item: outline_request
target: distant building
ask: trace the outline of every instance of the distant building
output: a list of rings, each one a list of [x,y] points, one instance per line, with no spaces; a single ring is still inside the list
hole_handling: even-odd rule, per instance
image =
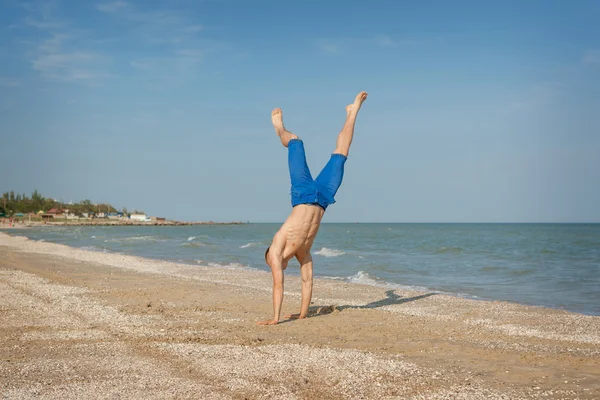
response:
[[[49,214],[50,214],[56,217],[61,216],[64,214],[64,210],[62,209],[56,208],[52,208],[46,213]]]
[[[131,214],[129,218],[132,220],[137,221],[147,222],[151,221],[150,217],[149,219],[145,214]]]
[[[107,218],[112,219],[121,219],[123,214],[119,212],[115,213],[109,213],[107,214]]]
[[[55,214],[47,213],[42,213],[41,216],[43,221],[48,221],[55,218]]]

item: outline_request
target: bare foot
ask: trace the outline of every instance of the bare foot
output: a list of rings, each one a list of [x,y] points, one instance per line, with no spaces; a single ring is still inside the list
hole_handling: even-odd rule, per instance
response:
[[[298,137],[296,135],[286,130],[283,123],[282,112],[281,108],[275,108],[272,112],[271,116],[273,125],[277,134],[280,138],[283,146],[287,147],[290,140]]]
[[[358,113],[361,107],[363,102],[367,99],[368,94],[366,92],[362,91],[356,97],[354,103],[351,104],[346,107],[347,114],[349,115],[352,113]]]

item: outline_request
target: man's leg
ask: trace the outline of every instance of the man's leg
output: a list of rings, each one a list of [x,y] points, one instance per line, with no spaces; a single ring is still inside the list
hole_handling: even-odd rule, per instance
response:
[[[338,136],[336,147],[334,154],[341,154],[347,157],[349,153],[350,146],[352,141],[356,119],[358,113],[363,103],[367,97],[367,92],[360,92],[356,97],[354,102],[346,107],[347,117],[344,125]]]
[[[272,111],[272,122],[276,132],[280,139],[284,147],[288,147],[289,141],[292,139],[297,139],[298,137],[294,134],[285,129],[282,116],[282,110],[279,108],[277,108]]]
[[[292,203],[297,203],[300,198],[311,190],[313,186],[313,181],[306,159],[303,143],[296,135],[288,131],[284,126],[282,116],[281,108],[277,108],[272,111],[272,121],[277,134],[280,138],[282,145],[288,148],[288,164],[292,189]]]
[[[346,107],[347,117],[344,125],[338,136],[336,148],[329,161],[315,180],[323,195],[326,197],[328,204],[335,202],[334,197],[342,182],[344,174],[344,165],[348,155],[350,146],[352,141],[357,114],[361,107],[362,103],[367,99],[367,92],[361,92],[356,97],[354,102]]]

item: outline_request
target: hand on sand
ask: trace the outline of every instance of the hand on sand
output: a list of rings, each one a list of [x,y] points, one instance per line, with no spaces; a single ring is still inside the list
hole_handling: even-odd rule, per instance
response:
[[[278,324],[279,321],[272,319],[271,320],[263,321],[261,321],[257,322],[257,325],[274,325]]]

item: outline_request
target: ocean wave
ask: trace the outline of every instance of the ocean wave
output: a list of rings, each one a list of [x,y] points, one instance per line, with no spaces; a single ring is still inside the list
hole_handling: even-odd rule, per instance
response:
[[[244,245],[240,246],[240,248],[247,248],[256,246],[262,243],[256,242],[250,242]]]
[[[98,247],[94,246],[84,246],[80,247],[81,250],[92,251],[99,251],[100,249]]]
[[[442,293],[442,292],[432,290],[428,288],[420,286],[412,285],[403,285],[386,281],[368,273],[369,272],[364,271],[360,271],[355,274],[348,277],[322,277],[328,279],[339,280],[351,283],[360,284],[390,289],[394,289],[416,291],[420,291],[422,292],[427,291],[431,292]]]
[[[205,247],[206,245],[205,243],[199,242],[187,242],[182,244],[182,247],[190,248]]]
[[[537,271],[530,269],[524,269],[520,270],[513,270],[509,271],[509,274],[513,276],[518,276],[529,275],[534,273]]]
[[[104,241],[107,242],[113,242],[117,243],[134,242],[148,241],[159,242],[163,242],[166,240],[162,239],[161,239],[156,236],[134,236],[130,237],[121,237],[111,238]]]
[[[459,247],[442,247],[438,249],[436,249],[433,253],[433,254],[437,254],[456,253],[461,253],[463,250],[463,248]]]
[[[238,263],[227,263],[209,262],[207,265],[212,267],[230,269],[245,269],[249,268],[249,266],[244,264]]]
[[[490,272],[502,270],[504,269],[503,267],[493,266],[486,266],[481,268],[480,267],[480,271],[485,272]]]
[[[93,245],[91,246],[84,246],[80,247],[81,250],[106,253],[111,253],[111,251],[103,247],[98,247]]]
[[[372,286],[381,286],[385,283],[385,284],[390,285],[391,284],[384,281],[380,280],[375,277],[371,276],[368,272],[363,271],[359,271],[358,273],[349,277],[345,279],[348,282],[355,283],[364,284]]]
[[[320,255],[326,257],[336,257],[345,254],[345,252],[339,250],[326,248],[327,247],[324,247],[319,250],[313,253],[316,255]]]
[[[354,275],[347,277],[338,277],[322,276],[321,278],[343,281],[356,284],[359,284],[390,289],[408,291],[427,292],[432,293],[470,299],[481,299],[477,296],[460,292],[458,291],[451,291],[439,290],[417,285],[405,285],[389,282],[372,275],[365,271],[360,271]]]
[[[550,249],[542,249],[541,252],[543,254],[558,254],[558,252]]]
[[[188,237],[187,241],[189,242],[194,240],[195,239],[197,238],[195,236],[191,236],[189,237]]]

